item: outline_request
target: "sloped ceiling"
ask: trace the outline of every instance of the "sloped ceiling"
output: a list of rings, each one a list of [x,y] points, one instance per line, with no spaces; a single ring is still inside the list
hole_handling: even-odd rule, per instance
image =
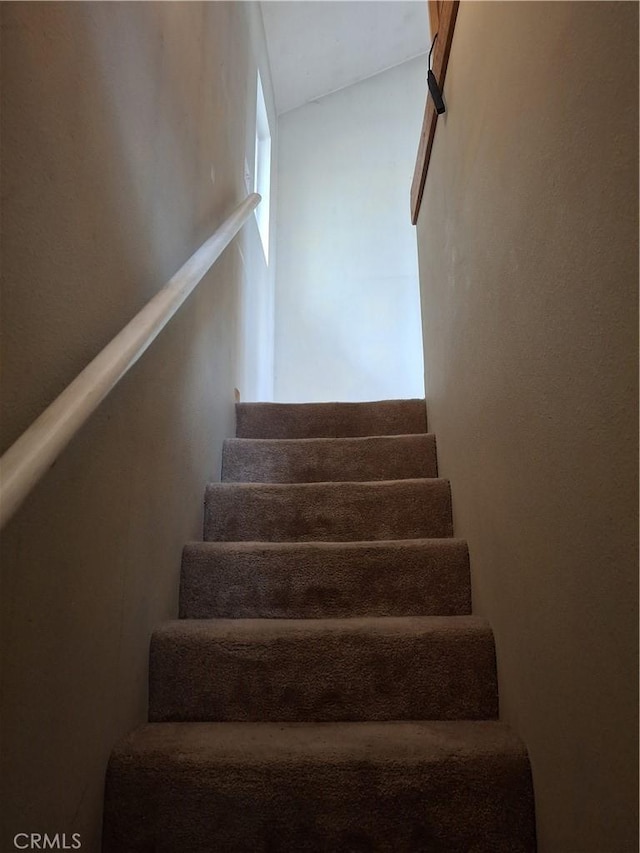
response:
[[[263,0],[261,4],[277,111],[281,114],[325,95],[343,88],[428,51],[429,47],[427,0],[285,0]]]

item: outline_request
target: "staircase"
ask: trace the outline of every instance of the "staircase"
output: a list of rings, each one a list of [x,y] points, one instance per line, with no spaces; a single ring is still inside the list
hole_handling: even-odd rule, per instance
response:
[[[150,652],[149,723],[132,733],[113,752],[107,774],[103,851],[113,853],[228,853],[243,851],[342,853],[531,853],[535,850],[533,798],[527,752],[517,736],[497,720],[498,700],[493,635],[486,620],[471,615],[467,544],[453,537],[449,482],[438,478],[434,437],[427,433],[424,400],[351,404],[237,404],[237,438],[224,442],[222,482],[206,487],[204,542],[186,545],[183,558],[179,620],[162,625],[153,635]]]

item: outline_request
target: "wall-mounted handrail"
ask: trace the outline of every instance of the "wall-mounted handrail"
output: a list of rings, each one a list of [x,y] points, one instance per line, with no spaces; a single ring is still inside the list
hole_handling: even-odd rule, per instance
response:
[[[87,366],[5,453],[0,460],[0,528],[10,519],[34,486],[55,461],[65,447],[102,401],[145,351],[193,291],[241,228],[261,200],[260,195],[254,193],[247,197],[204,244],[200,247],[169,281]]]

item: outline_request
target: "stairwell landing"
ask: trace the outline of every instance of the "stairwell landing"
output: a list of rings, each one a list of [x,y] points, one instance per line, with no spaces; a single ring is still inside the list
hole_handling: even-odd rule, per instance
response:
[[[237,404],[237,438],[224,442],[222,481],[206,487],[204,541],[186,545],[183,556],[179,619],[160,626],[151,639],[148,722],[115,747],[107,771],[103,851],[113,853],[226,853],[245,851],[343,853],[534,853],[535,844],[532,780],[525,746],[499,719],[494,639],[487,621],[471,614],[469,561],[466,543],[453,537],[450,484],[437,476],[435,437],[428,433],[424,399],[347,404]]]

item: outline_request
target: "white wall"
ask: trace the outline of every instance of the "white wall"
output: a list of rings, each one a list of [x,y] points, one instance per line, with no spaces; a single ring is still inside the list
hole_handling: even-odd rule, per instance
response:
[[[416,241],[409,214],[409,192],[425,100],[426,57],[411,61],[280,116],[279,127],[275,341],[275,399],[281,401],[351,401],[423,395],[422,348]]]

